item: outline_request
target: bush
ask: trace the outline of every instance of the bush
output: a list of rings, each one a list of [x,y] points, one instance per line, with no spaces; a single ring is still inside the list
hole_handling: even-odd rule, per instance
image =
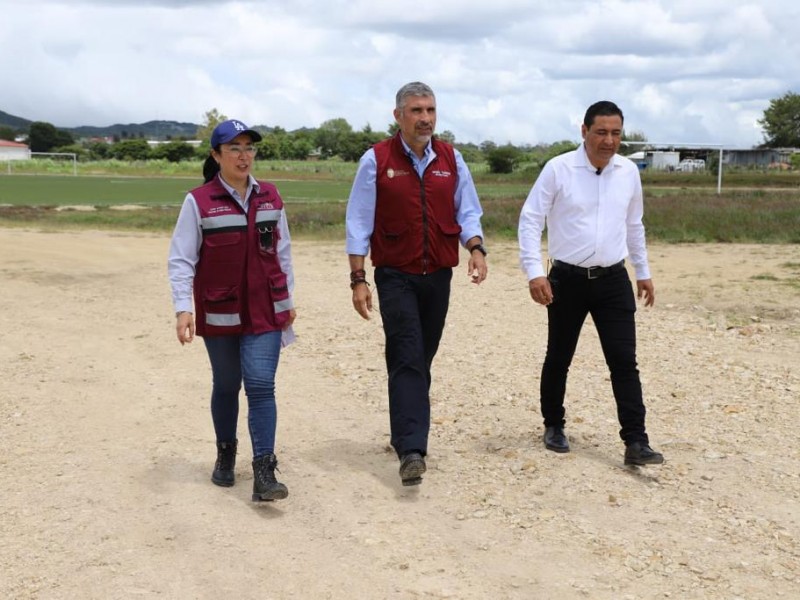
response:
[[[515,167],[521,158],[521,153],[519,149],[509,144],[504,146],[493,148],[486,152],[486,157],[491,173],[499,173],[503,174],[512,173]]]

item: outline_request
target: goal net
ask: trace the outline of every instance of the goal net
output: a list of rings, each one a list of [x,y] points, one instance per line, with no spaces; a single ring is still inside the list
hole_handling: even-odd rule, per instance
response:
[[[77,154],[73,153],[30,152],[30,159],[24,159],[6,160],[6,173],[11,174],[54,175],[70,175],[77,176]]]

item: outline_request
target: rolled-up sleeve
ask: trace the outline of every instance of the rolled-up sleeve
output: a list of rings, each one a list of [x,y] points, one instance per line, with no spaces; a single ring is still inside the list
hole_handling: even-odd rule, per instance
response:
[[[454,150],[456,162],[458,179],[455,196],[455,202],[456,220],[462,229],[460,239],[462,245],[466,245],[467,241],[474,237],[484,238],[481,224],[482,210],[477,191],[468,167],[461,154],[458,150]]]
[[[370,148],[365,153],[360,160],[348,201],[346,212],[346,252],[353,255],[366,256],[369,252],[369,241],[374,229],[376,206],[376,182],[377,164],[374,150]]]

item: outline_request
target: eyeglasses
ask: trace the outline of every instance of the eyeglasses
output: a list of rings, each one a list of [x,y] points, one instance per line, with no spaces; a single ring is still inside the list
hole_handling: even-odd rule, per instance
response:
[[[241,156],[245,154],[249,156],[254,156],[257,152],[257,148],[252,145],[245,146],[233,145],[228,146],[222,146],[222,149],[230,154],[234,154],[238,156]]]

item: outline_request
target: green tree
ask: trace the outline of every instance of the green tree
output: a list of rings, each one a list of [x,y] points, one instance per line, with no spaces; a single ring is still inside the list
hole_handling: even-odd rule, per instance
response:
[[[486,155],[493,150],[497,148],[497,144],[489,140],[484,140],[479,146],[480,150]]]
[[[511,144],[496,147],[486,152],[486,159],[489,165],[490,172],[495,173],[511,173],[522,157],[520,150]]]
[[[163,158],[170,162],[176,163],[193,158],[195,154],[195,149],[190,145],[181,141],[173,141],[165,144],[160,144],[153,149],[149,155],[153,158]]]
[[[258,159],[264,160],[265,159],[280,159],[280,146],[281,148],[280,136],[274,132],[270,132],[263,135],[262,141],[258,145]]]
[[[111,153],[112,157],[116,159],[126,161],[145,160],[150,158],[150,148],[147,142],[141,139],[130,139],[121,141],[112,146]]]
[[[334,118],[326,121],[320,125],[316,132],[315,139],[316,146],[320,148],[323,158],[328,158],[336,155],[340,155],[344,148],[345,142],[349,136],[353,134],[352,126],[343,118]]]
[[[16,136],[15,130],[9,127],[5,126],[0,126],[0,139],[10,141],[14,141]]]
[[[55,126],[47,122],[32,122],[29,128],[29,145],[32,152],[50,152],[55,147],[72,145],[74,142],[72,135],[65,131],[57,129]]]
[[[89,160],[101,160],[109,158],[111,155],[111,146],[107,143],[99,141],[91,142],[86,145]]]
[[[201,125],[198,129],[196,134],[198,140],[210,140],[212,132],[217,125],[222,122],[228,120],[228,117],[221,113],[215,108],[213,108],[204,114],[203,120]]]
[[[451,144],[455,144],[456,139],[454,134],[450,130],[446,130],[436,135],[437,138],[442,141]]]
[[[360,132],[355,132],[346,137],[343,141],[340,149],[339,156],[345,161],[355,162],[359,160],[366,150],[378,142],[386,138],[385,134],[381,132],[374,132],[368,125]]]
[[[52,151],[58,153],[64,153],[75,154],[78,161],[83,161],[87,160],[88,156],[88,152],[82,145],[78,144],[70,144],[72,145],[58,146],[53,148]]]
[[[396,121],[391,123],[390,123],[387,128],[387,132],[389,137],[393,137],[399,130],[399,125]]]
[[[643,132],[639,131],[633,131],[629,133],[624,130],[621,137],[621,143],[619,152],[624,155],[626,155],[643,149],[642,144],[626,144],[626,142],[646,142],[647,138]]]
[[[542,167],[543,165],[552,158],[577,149],[579,145],[572,141],[568,140],[563,140],[552,144],[546,148],[540,159]]]
[[[770,101],[769,107],[764,112],[764,116],[758,122],[764,130],[766,147],[800,147],[800,95],[789,91],[781,97]]]

